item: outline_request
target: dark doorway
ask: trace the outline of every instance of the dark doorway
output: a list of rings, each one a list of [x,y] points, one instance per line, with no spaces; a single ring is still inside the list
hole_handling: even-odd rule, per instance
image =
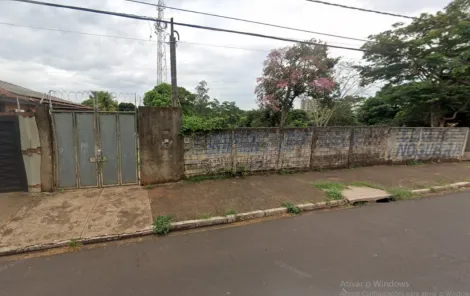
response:
[[[28,190],[26,174],[22,155],[19,124],[18,117],[14,115],[12,116],[0,116],[0,192],[9,192],[22,191],[27,192]]]

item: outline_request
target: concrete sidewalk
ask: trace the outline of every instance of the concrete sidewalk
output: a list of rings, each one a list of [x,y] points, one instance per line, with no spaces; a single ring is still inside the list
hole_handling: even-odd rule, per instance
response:
[[[312,182],[327,181],[348,183],[358,181],[389,187],[400,187],[416,189],[470,180],[470,162],[460,163],[432,164],[409,166],[381,166],[319,172],[310,172],[287,175],[263,175],[198,182],[183,182],[146,188],[136,186],[99,189],[86,189],[50,194],[39,194],[31,195],[20,193],[0,194],[0,251],[10,248],[23,248],[32,245],[99,236],[127,233],[148,229],[156,216],[171,214],[176,221],[224,215],[229,212],[245,212],[279,207],[283,203],[317,203],[325,200],[325,193],[313,187]]]

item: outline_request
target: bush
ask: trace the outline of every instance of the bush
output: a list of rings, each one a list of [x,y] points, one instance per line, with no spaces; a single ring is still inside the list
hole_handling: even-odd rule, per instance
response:
[[[170,232],[171,226],[172,216],[170,215],[166,215],[168,216],[157,216],[154,221],[153,226],[153,231],[155,234],[162,235],[166,235]]]
[[[302,210],[298,207],[290,203],[283,203],[282,206],[286,208],[288,213],[295,214],[300,214]]]

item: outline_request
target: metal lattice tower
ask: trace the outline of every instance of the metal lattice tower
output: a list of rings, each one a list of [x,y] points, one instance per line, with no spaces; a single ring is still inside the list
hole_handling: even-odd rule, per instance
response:
[[[157,35],[157,85],[163,83],[167,78],[166,51],[165,46],[165,36],[166,24],[158,21],[155,24],[155,32]],[[157,9],[158,15],[158,20],[164,20],[165,0],[158,0],[158,5]]]

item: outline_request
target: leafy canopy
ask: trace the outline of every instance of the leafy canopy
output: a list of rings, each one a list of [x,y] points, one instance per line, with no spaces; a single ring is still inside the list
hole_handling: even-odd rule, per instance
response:
[[[362,46],[366,51],[364,57],[368,64],[359,68],[362,78],[362,83],[365,85],[379,81],[386,85],[379,95],[392,105],[397,105],[403,112],[424,118],[430,126],[444,126],[447,122],[455,119],[458,114],[467,110],[470,96],[470,0],[455,0],[442,11],[435,14],[423,14],[409,25],[401,23],[395,24],[392,29],[370,37],[371,41]]]

